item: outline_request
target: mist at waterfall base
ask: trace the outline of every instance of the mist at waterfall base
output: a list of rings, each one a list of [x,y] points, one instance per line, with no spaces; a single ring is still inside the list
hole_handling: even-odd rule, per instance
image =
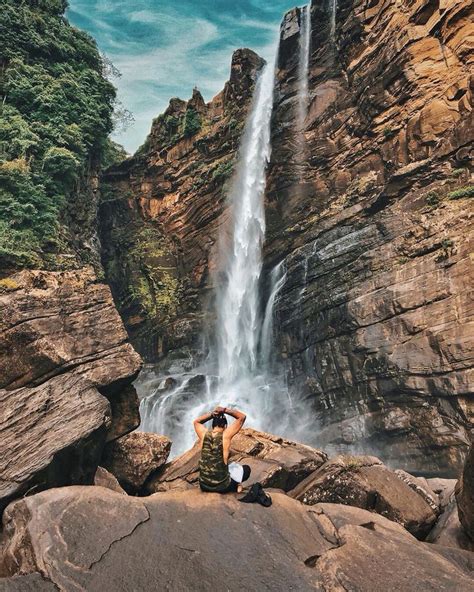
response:
[[[192,420],[219,405],[239,408],[247,414],[247,426],[284,436],[309,444],[314,443],[315,427],[304,402],[292,400],[287,389],[282,368],[275,363],[272,350],[274,306],[285,280],[284,263],[278,264],[269,275],[266,305],[261,307],[262,251],[265,234],[264,198],[266,183],[266,169],[271,153],[270,128],[275,80],[275,60],[266,65],[258,78],[251,107],[246,123],[228,198],[232,219],[230,241],[220,240],[222,268],[219,278],[224,277],[215,290],[216,325],[208,356],[202,364],[185,372],[181,368],[165,376],[157,376],[153,369],[145,369],[135,383],[140,398],[141,430],[169,436],[173,442],[172,457],[180,454],[192,446],[196,440]],[[299,94],[305,94],[298,101],[298,121],[307,107],[307,84],[303,81],[308,75],[308,31],[302,38]],[[309,29],[309,9],[306,9],[306,25],[302,30]]]

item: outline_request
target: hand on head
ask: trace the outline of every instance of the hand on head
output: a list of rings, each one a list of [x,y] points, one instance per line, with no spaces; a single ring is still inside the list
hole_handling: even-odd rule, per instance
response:
[[[225,407],[217,406],[212,413],[212,414],[214,417],[225,414]]]

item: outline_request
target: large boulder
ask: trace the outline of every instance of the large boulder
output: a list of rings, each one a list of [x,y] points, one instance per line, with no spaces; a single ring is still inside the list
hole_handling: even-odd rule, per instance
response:
[[[0,293],[0,387],[9,390],[38,385],[57,375],[68,373],[81,376],[91,382],[110,401],[112,409],[112,422],[109,429],[113,432],[113,437],[118,437],[136,428],[140,422],[137,397],[131,385],[141,366],[141,359],[128,342],[126,333],[116,309],[108,286],[98,281],[92,268],[85,268],[67,272],[52,272],[24,270],[9,277],[12,290]],[[126,403],[122,394],[126,391]]]
[[[321,451],[280,437],[250,429],[243,429],[232,441],[230,461],[236,461],[250,466],[252,470],[247,486],[259,480],[263,486],[276,488],[288,491],[319,467],[327,460],[327,455]],[[200,447],[196,443],[194,447],[168,464],[163,471],[150,480],[148,487],[148,493],[172,490],[186,490],[196,485],[198,478],[198,466],[200,454]]]
[[[107,444],[104,451],[102,462],[105,468],[115,476],[123,488],[130,494],[139,493],[147,480],[151,475],[166,463],[171,447],[171,441],[166,437],[151,433],[133,432]]]
[[[456,497],[460,521],[468,537],[474,542],[474,445],[471,445],[465,464],[463,472],[456,486]]]
[[[422,539],[430,530],[437,518],[437,507],[434,499],[423,495],[394,472],[390,470],[377,458],[368,456],[339,456],[328,461],[290,492],[290,496],[306,504],[311,505],[326,502],[350,505],[375,512],[403,525],[407,530]]]
[[[399,525],[362,509],[330,504],[307,507],[283,494],[274,494],[272,507],[266,509],[257,504],[241,504],[234,495],[205,494],[200,492],[168,492],[144,498],[127,497],[98,487],[71,487],[51,490],[15,502],[5,511],[1,544],[0,577],[5,590],[21,590],[18,576],[42,583],[38,589],[50,590],[46,584],[53,583],[59,591],[84,590],[91,592],[139,590],[143,592],[160,589],[204,591],[214,589],[217,581],[230,592],[243,590],[297,590],[303,592],[314,590],[356,590],[360,592],[415,590],[454,592],[472,591],[470,553],[420,543]]]
[[[23,270],[8,277],[7,288],[0,289],[0,440],[2,444],[0,458],[0,510],[13,498],[25,493],[59,485],[92,483],[105,441],[124,435],[139,425],[138,400],[132,383],[141,366],[140,358],[127,341],[127,336],[107,286],[99,282],[92,268],[85,268],[74,271],[54,272]]]
[[[28,492],[56,486],[77,483],[91,483],[101,454],[110,420],[110,407],[108,401],[88,382],[78,376],[68,374],[57,376],[34,388],[22,388],[12,391],[0,390],[0,440],[1,444],[0,465],[0,511],[13,499]]]

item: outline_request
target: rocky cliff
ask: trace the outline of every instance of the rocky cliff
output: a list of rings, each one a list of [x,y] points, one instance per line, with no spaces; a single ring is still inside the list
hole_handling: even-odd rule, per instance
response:
[[[283,487],[271,490],[272,507],[263,507],[257,503],[239,503],[240,495],[204,493],[196,485],[199,452],[196,446],[155,474],[152,484],[160,493],[144,497],[126,496],[110,473],[102,469],[100,486],[59,487],[14,501],[5,511],[0,539],[0,589],[6,592],[33,590],[150,590],[161,589],[206,591],[215,588],[216,573],[226,576],[226,590],[292,590],[333,592],[347,590],[370,592],[377,590],[467,591],[472,589],[473,555],[458,523],[440,532],[460,536],[429,543],[421,541],[440,513],[439,525],[445,513],[444,491],[448,497],[454,486],[448,479],[423,480],[399,471],[391,471],[374,457],[338,457],[329,460],[323,452],[265,433],[245,429],[233,439],[231,455],[252,465],[251,479],[263,482],[266,487]],[[160,436],[134,433],[135,443],[114,467],[119,475],[123,469],[144,468],[145,459],[151,460],[150,439]],[[161,448],[162,459],[154,458],[155,466],[166,460],[167,449]]]
[[[151,132],[143,145],[133,157],[110,169],[103,175],[100,220],[104,268],[115,299],[134,344],[146,359],[154,361],[177,349],[181,357],[197,346],[203,324],[202,315],[206,312],[211,278],[210,273],[215,264],[218,227],[226,222],[220,216],[225,209],[225,186],[232,173],[235,155],[257,74],[264,62],[251,50],[236,50],[232,59],[230,78],[223,90],[207,105],[196,88],[190,101],[171,99],[168,109],[153,122]]]
[[[472,278],[472,27],[469,8],[464,2],[351,2],[340,0],[336,13],[323,2],[312,2],[308,76],[309,92],[306,117],[301,122],[299,87],[303,10],[295,9],[286,14],[281,29],[272,135],[272,158],[268,172],[265,277],[281,261],[287,274],[275,308],[278,331],[274,351],[285,365],[290,391],[311,401],[320,445],[379,454],[387,462],[402,460],[408,470],[457,475],[468,445],[473,410],[472,301],[468,288]],[[159,360],[162,368],[194,352],[201,336],[209,297],[212,273],[216,268],[216,230],[226,224],[225,189],[260,59],[249,51],[239,50],[233,57],[230,81],[220,95],[206,105],[197,90],[189,102],[173,99],[167,111],[154,122],[149,138],[135,156],[105,174],[101,210],[103,260],[114,296],[134,343],[149,360]]]
[[[472,143],[473,137],[472,100],[472,15],[466,2],[342,2],[338,3],[335,32],[331,34],[331,14],[321,2],[313,2],[309,78],[309,104],[303,132],[303,152],[296,142],[296,88],[301,11],[295,10],[286,15],[282,31],[267,208],[266,263],[270,267],[284,258],[287,277],[277,307],[280,331],[278,347],[286,361],[291,388],[312,398],[315,410],[315,430],[319,431],[320,443],[375,451],[387,461],[400,458],[411,471],[458,471],[468,443],[468,428],[473,412],[473,311],[470,287],[473,277],[472,254]]]

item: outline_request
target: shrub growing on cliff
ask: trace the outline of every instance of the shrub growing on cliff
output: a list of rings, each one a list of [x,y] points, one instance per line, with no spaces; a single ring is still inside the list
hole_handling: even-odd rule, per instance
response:
[[[192,108],[188,108],[185,114],[184,123],[183,133],[185,137],[190,137],[194,135],[200,131],[202,125],[201,116]]]
[[[6,258],[11,265],[40,265],[43,254],[61,243],[57,237],[67,235],[67,229],[61,224],[62,212],[66,206],[74,212],[78,184],[87,174],[92,164],[99,163],[107,136],[112,129],[112,115],[115,96],[115,88],[103,77],[103,64],[94,41],[86,34],[70,26],[63,16],[67,3],[63,0],[32,0],[26,1],[4,0],[0,14],[0,36],[3,41],[2,63],[3,71],[0,92],[1,107],[0,134],[0,218],[2,222],[0,233],[0,257]]]
[[[215,182],[221,182],[228,178],[232,174],[233,170],[233,161],[229,159],[229,161],[221,163],[213,170],[212,175],[212,180]]]
[[[447,195],[448,199],[453,200],[455,200],[465,198],[474,197],[474,185],[469,185],[471,186],[466,186],[458,189],[451,192]]]

